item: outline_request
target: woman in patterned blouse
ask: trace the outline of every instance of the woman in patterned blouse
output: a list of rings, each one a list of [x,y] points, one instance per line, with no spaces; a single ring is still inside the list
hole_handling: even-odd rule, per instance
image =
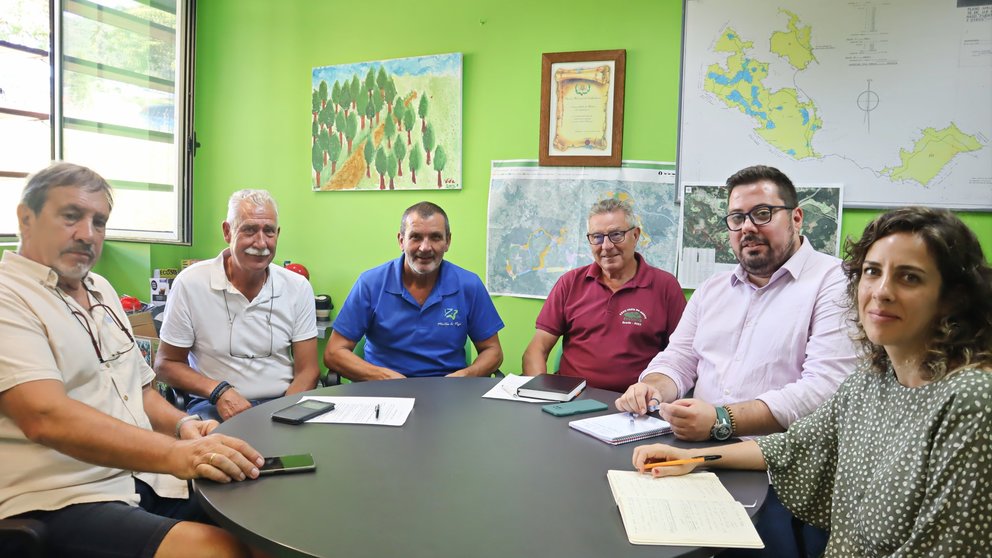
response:
[[[889,211],[868,224],[860,241],[848,240],[845,264],[857,340],[861,341],[862,365],[819,410],[792,425],[786,432],[718,448],[722,458],[706,465],[729,468],[768,470],[778,497],[798,518],[830,531],[825,557],[992,556],[992,273],[976,237],[951,211],[915,207]],[[715,453],[711,450],[649,445],[634,449],[633,465],[644,472],[645,464]],[[696,464],[651,469],[655,476],[689,473]]]

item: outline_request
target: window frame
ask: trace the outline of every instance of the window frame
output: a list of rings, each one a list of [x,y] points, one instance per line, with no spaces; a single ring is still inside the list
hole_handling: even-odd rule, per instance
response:
[[[117,189],[160,191],[165,187],[175,192],[176,218],[171,231],[140,231],[107,227],[107,240],[161,244],[190,245],[192,241],[192,205],[193,159],[197,145],[194,129],[194,83],[195,61],[196,0],[132,0],[137,3],[169,12],[175,4],[175,79],[173,90],[174,107],[172,141],[175,151],[175,167],[176,184],[129,183],[108,178],[108,182]],[[49,18],[48,62],[51,73],[49,93],[50,159],[63,160],[66,128],[79,130],[80,122],[65,118],[63,107],[65,92],[64,75],[69,64],[76,73],[102,78],[100,60],[81,66],[71,56],[67,65],[64,46],[65,28],[64,16],[68,12],[101,24],[112,19],[108,24],[130,32],[127,20],[135,17],[124,12],[86,0],[48,0]],[[16,230],[10,234],[0,231],[0,244],[16,242]],[[135,128],[138,133],[147,132],[149,137],[164,133],[151,129]],[[119,137],[126,134],[128,127],[107,124],[107,129],[117,128],[126,132],[115,134]],[[122,75],[126,70],[107,66],[108,73]],[[0,169],[0,174],[10,177],[21,172],[11,173]],[[131,83],[126,79],[110,79],[122,83]],[[100,14],[98,18],[89,17],[87,12]],[[103,128],[100,122],[91,122],[99,128]],[[149,76],[137,76],[157,80],[162,80]]]

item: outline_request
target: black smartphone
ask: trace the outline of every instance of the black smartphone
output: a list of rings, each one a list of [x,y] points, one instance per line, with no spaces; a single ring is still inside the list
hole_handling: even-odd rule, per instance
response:
[[[291,424],[300,424],[310,419],[330,411],[334,409],[334,403],[326,402],[315,400],[304,400],[272,413],[271,417],[273,421],[281,422]]]
[[[311,454],[300,454],[296,455],[292,455],[269,457],[264,458],[264,464],[259,469],[260,476],[261,475],[291,473],[311,471],[315,470],[315,463]]]

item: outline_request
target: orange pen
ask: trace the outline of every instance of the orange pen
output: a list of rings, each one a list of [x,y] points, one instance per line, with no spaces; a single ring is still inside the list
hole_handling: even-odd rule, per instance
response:
[[[708,455],[706,456],[701,456],[685,459],[665,461],[664,462],[646,463],[644,466],[645,469],[652,469],[657,467],[672,466],[704,462],[719,459],[723,456],[719,455]]]

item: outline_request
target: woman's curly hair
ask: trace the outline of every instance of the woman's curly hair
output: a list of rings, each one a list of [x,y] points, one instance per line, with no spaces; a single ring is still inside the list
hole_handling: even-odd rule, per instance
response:
[[[859,285],[865,258],[870,248],[876,241],[896,233],[913,233],[923,240],[940,273],[942,282],[940,298],[942,308],[931,337],[927,344],[923,372],[925,379],[936,380],[965,367],[992,368],[992,270],[984,258],[981,246],[975,234],[952,211],[920,207],[908,207],[885,212],[870,223],[859,240],[847,239],[844,269],[849,281],[847,291],[856,328],[855,339],[871,367],[878,372],[886,372],[890,363],[884,348],[869,341],[857,314]]]

